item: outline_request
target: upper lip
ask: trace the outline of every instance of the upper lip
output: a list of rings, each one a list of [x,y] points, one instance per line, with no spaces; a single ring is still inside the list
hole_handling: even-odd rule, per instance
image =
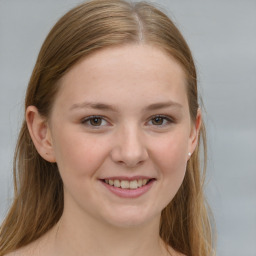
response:
[[[109,177],[105,177],[99,180],[126,180],[130,181],[144,179],[154,179],[153,177],[147,176],[134,176],[130,177],[126,176],[113,176]]]

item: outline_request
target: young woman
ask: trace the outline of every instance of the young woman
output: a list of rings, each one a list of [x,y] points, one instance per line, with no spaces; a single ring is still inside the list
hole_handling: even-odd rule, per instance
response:
[[[154,256],[168,255],[206,256],[213,255],[211,230],[203,193],[203,175],[200,171],[199,160],[199,147],[202,138],[205,145],[204,127],[198,100],[196,71],[191,53],[183,37],[169,18],[159,10],[146,2],[133,4],[120,0],[95,0],[83,4],[71,10],[58,21],[47,37],[40,52],[28,86],[25,104],[25,119],[21,129],[15,156],[14,177],[15,197],[11,208],[0,230],[0,255],[48,255],[91,255]]]

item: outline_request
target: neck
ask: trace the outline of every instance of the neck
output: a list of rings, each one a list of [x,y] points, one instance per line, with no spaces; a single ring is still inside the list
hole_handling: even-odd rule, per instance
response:
[[[101,255],[108,256],[139,256],[148,255],[146,256],[164,255],[165,250],[162,242],[159,236],[159,226],[160,216],[157,217],[149,223],[144,223],[139,226],[119,227],[111,225],[107,223],[100,223],[99,221],[89,217],[88,216],[82,220],[79,218],[70,218],[64,213],[62,217],[54,230],[54,242],[53,244],[56,255],[75,255],[80,256],[92,255],[97,256]]]

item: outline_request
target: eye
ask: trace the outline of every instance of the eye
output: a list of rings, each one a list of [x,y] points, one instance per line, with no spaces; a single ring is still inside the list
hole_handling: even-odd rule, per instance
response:
[[[163,115],[155,115],[157,116],[153,116],[150,121],[149,120],[150,125],[157,126],[164,126],[170,124],[174,122],[173,119],[167,116]]]
[[[90,116],[82,120],[82,124],[93,127],[97,127],[106,126],[108,125],[107,121],[101,116]]]

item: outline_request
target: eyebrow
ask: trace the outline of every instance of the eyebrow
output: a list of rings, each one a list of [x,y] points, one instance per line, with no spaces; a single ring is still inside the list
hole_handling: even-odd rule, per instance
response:
[[[100,110],[106,110],[114,112],[117,112],[117,109],[112,105],[102,103],[92,102],[82,102],[84,103],[73,104],[70,109],[71,110],[83,108],[90,108]]]
[[[166,101],[168,102],[161,102],[152,104],[144,108],[144,110],[155,110],[169,107],[173,107],[182,108],[182,105],[179,103],[171,101]]]
[[[73,104],[70,109],[70,111],[75,109],[88,108],[100,110],[110,111],[114,112],[118,112],[117,108],[114,106],[110,104],[101,103],[93,102],[82,102],[84,103]],[[179,103],[171,101],[166,101],[168,102],[164,102],[154,103],[149,105],[142,110],[145,111],[156,110],[160,109],[170,107],[182,108],[182,105]]]

